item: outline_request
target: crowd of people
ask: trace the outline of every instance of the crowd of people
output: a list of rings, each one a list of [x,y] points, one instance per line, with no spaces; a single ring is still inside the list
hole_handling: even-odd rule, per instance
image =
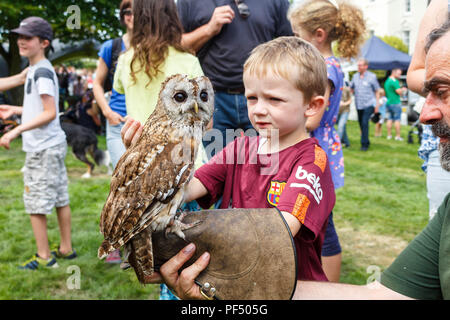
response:
[[[191,211],[206,208],[278,208],[289,226],[297,251],[298,275],[296,298],[346,297],[369,298],[449,298],[448,260],[438,259],[439,251],[449,247],[448,232],[450,199],[442,192],[439,200],[434,197],[435,180],[430,177],[427,187],[433,202],[433,218],[425,229],[386,271],[377,290],[367,291],[367,287],[339,284],[341,261],[341,247],[333,221],[333,210],[336,200],[335,190],[344,186],[344,159],[342,147],[351,147],[345,128],[353,99],[355,104],[361,133],[361,151],[368,152],[370,147],[369,128],[371,118],[376,127],[375,137],[381,135],[381,125],[386,119],[387,139],[392,139],[392,124],[395,130],[395,140],[402,140],[400,133],[401,98],[406,89],[398,81],[403,70],[394,69],[381,87],[374,73],[369,71],[369,60],[357,59],[357,70],[349,84],[345,84],[340,61],[333,52],[331,44],[336,41],[338,54],[343,58],[357,58],[365,30],[364,16],[359,8],[345,1],[309,0],[289,11],[289,1],[259,0],[232,1],[226,4],[216,0],[203,2],[191,0],[123,0],[120,5],[120,20],[126,31],[122,37],[105,42],[101,47],[95,77],[91,74],[82,75],[63,67],[54,69],[44,55],[53,38],[53,33],[48,21],[35,17],[27,18],[12,32],[18,34],[19,53],[29,60],[30,67],[20,74],[0,80],[0,91],[25,84],[24,107],[0,105],[0,119],[14,114],[22,116],[22,123],[1,137],[0,146],[7,148],[12,140],[22,135],[23,150],[27,153],[24,174],[24,210],[29,213],[38,252],[19,267],[26,270],[57,266],[57,259],[74,259],[78,255],[72,246],[69,198],[64,160],[67,146],[57,115],[62,97],[68,95],[76,97],[78,103],[86,103],[85,92],[91,92],[89,101],[97,105],[106,120],[106,141],[114,167],[130,145],[136,142],[142,131],[142,125],[154,110],[161,85],[169,75],[180,73],[193,77],[205,75],[211,80],[215,93],[215,110],[209,128],[221,133],[213,141],[204,138],[194,176],[187,186],[186,204]],[[428,8],[408,76],[408,88],[427,95],[420,120],[428,125],[435,142],[429,153],[441,149],[436,157],[445,172],[449,171],[449,107],[447,61],[450,54],[449,0],[434,0]],[[153,273],[150,282],[161,283],[160,299],[208,298],[193,280],[209,263],[210,255],[206,252],[192,265],[179,274],[177,269],[193,255],[195,247],[191,244]],[[245,144],[257,155],[278,153],[280,164],[277,172],[266,175],[261,174],[248,163],[231,165],[219,160],[235,153]],[[57,211],[62,243],[56,248],[49,248],[45,218],[55,206]],[[117,249],[106,259],[111,262],[123,261]],[[283,191],[269,201],[271,193],[275,194],[274,183],[283,184]],[[442,14],[438,23],[430,23],[427,17]],[[435,248],[418,257],[415,253],[431,246]],[[401,271],[406,264],[411,271],[406,274]],[[276,135],[269,134],[267,129],[278,130]],[[236,136],[236,130],[241,130],[244,134]],[[256,131],[258,135],[246,134]]]

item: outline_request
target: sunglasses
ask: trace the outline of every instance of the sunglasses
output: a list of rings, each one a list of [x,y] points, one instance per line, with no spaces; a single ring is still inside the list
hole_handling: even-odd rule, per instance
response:
[[[240,16],[245,19],[246,18],[250,15],[250,11],[248,6],[245,4],[243,0],[234,0],[239,12]]]
[[[122,13],[123,16],[131,16],[133,14],[131,9],[127,9],[129,10],[123,10]]]

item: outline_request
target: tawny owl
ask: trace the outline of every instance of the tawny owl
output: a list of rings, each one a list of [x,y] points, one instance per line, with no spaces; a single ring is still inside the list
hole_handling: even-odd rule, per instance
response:
[[[136,143],[129,148],[120,159],[113,174],[110,186],[110,192],[101,214],[100,227],[105,239],[98,250],[98,257],[102,258],[115,249],[124,246],[125,258],[134,269],[140,282],[147,283],[149,277],[153,272],[152,232],[163,230],[174,233],[184,238],[183,230],[188,227],[175,218],[177,211],[184,201],[185,189],[194,172],[194,163],[204,130],[213,115],[214,95],[212,85],[207,77],[199,77],[191,79],[184,75],[177,74],[166,79],[161,88],[156,108],[144,125],[142,134]]]

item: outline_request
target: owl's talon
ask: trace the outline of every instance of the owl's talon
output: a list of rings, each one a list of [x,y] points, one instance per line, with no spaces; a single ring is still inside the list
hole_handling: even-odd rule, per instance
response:
[[[169,233],[173,233],[185,240],[185,236],[183,232],[185,230],[187,230],[201,224],[202,221],[197,221],[190,223],[182,223],[181,220],[184,216],[184,214],[182,218],[181,216],[181,219],[174,219],[172,223],[168,225],[168,226],[165,230],[165,237],[168,238]]]

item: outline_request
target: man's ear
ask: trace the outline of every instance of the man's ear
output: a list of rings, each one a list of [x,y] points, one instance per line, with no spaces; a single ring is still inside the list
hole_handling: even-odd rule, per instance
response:
[[[310,117],[314,116],[319,113],[322,112],[325,107],[326,103],[328,102],[326,98],[323,96],[318,96],[320,95],[312,97],[305,112],[305,117]]]

